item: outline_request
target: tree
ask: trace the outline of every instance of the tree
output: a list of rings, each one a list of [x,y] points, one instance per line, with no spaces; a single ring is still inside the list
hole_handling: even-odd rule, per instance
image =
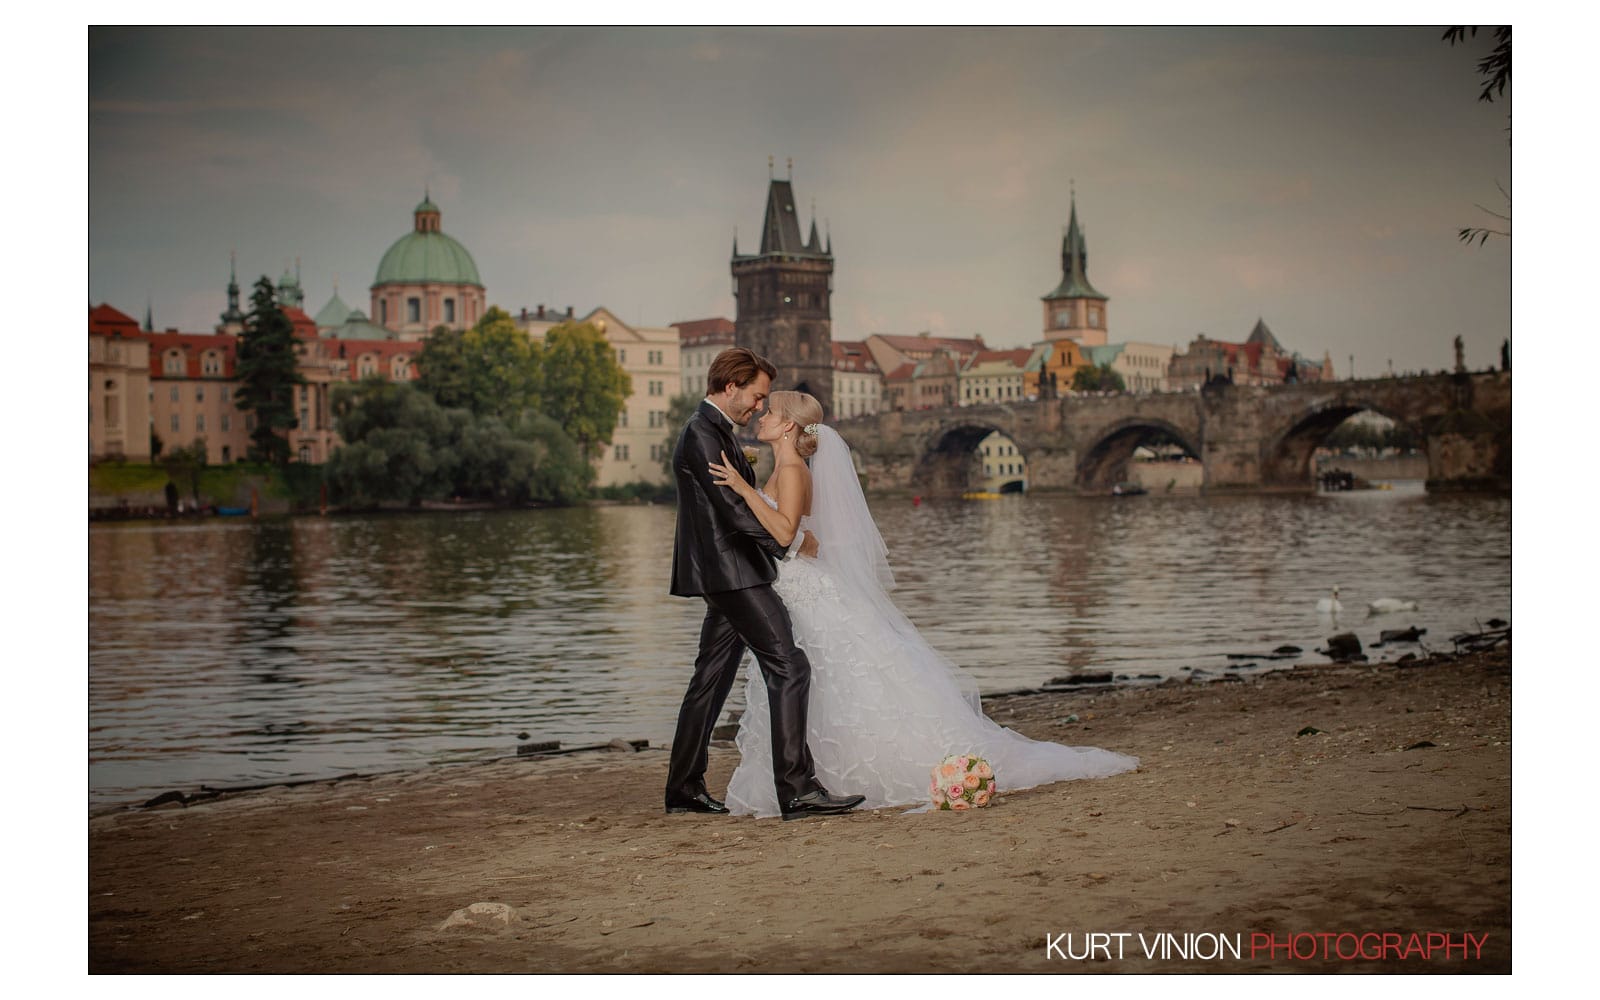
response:
[[[622,405],[632,391],[631,379],[618,363],[610,345],[594,325],[564,322],[547,331],[540,358],[541,377],[538,394],[540,411],[554,419],[566,433],[576,441],[589,461],[597,460],[611,441]]]
[[[1495,47],[1478,64],[1478,72],[1485,82],[1479,96],[1480,101],[1492,103],[1498,97],[1502,97],[1511,77],[1511,54],[1512,26],[1499,26],[1494,29]],[[1511,217],[1508,213],[1511,199],[1509,191],[1497,180],[1496,185],[1507,202],[1507,214],[1492,211],[1481,205],[1475,207],[1505,223],[1505,229],[1485,227],[1463,227],[1458,230],[1458,240],[1469,244],[1476,241],[1481,247],[1491,235],[1509,238]],[[1468,37],[1476,37],[1478,28],[1474,26],[1453,26],[1446,30],[1442,39],[1452,46],[1466,42]],[[1508,112],[1508,134],[1510,129]]]
[[[437,327],[425,340],[417,358],[418,385],[444,408],[464,407],[477,416],[492,415],[508,420],[516,417],[528,408],[537,407],[541,370],[541,347],[515,326],[511,316],[497,307],[491,307],[474,327],[465,331]]]
[[[199,499],[198,485],[200,471],[205,467],[207,460],[207,447],[204,437],[197,437],[188,447],[176,447],[159,456],[159,462],[168,474],[169,478],[175,483],[182,481],[187,483],[193,499],[198,503]]]
[[[235,369],[240,385],[235,400],[239,409],[253,413],[255,420],[248,457],[253,460],[282,465],[287,463],[290,452],[288,438],[281,433],[299,426],[295,413],[294,387],[305,383],[298,370],[298,348],[302,342],[295,336],[292,323],[276,302],[274,286],[264,275],[256,284],[252,296],[252,306],[239,341]]]
[[[661,464],[670,482],[676,483],[672,467],[672,456],[683,427],[696,410],[702,397],[692,393],[684,393],[673,397],[668,405],[666,421],[667,425],[667,432],[663,447]]]
[[[1121,392],[1126,390],[1123,377],[1112,369],[1111,364],[1107,362],[1095,367],[1085,367],[1077,369],[1074,373],[1071,387],[1076,392],[1114,391]]]
[[[338,500],[360,506],[386,500],[417,504],[424,500],[455,496],[513,505],[537,500],[568,504],[587,494],[595,473],[575,442],[550,418],[529,409],[506,420],[492,414],[477,416],[464,407],[446,408],[415,386],[374,377],[335,390],[332,406],[337,430],[346,443],[331,456],[324,475]]]

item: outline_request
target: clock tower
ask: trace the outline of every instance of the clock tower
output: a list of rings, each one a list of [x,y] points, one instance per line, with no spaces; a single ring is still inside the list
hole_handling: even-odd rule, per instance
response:
[[[1063,238],[1062,257],[1063,279],[1056,288],[1043,297],[1043,337],[1049,341],[1071,339],[1085,346],[1098,346],[1107,344],[1106,304],[1109,298],[1095,289],[1086,278],[1087,257],[1084,239],[1077,219],[1074,194],[1072,198],[1069,227]]]
[[[831,297],[834,262],[830,235],[825,248],[819,237],[813,209],[809,237],[802,240],[791,179],[770,181],[759,253],[741,256],[735,236],[731,266],[736,303],[735,343],[768,358],[779,370],[773,389],[796,389],[810,393],[822,404],[826,419],[834,420]]]

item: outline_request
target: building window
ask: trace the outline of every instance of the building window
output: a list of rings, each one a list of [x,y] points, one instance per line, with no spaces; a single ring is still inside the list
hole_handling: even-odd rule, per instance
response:
[[[171,432],[175,434],[180,432],[181,428],[180,421],[180,415],[176,413],[171,415],[170,422],[170,426]]]
[[[114,396],[107,396],[105,399],[105,423],[108,429],[115,428],[118,426],[118,397]]]
[[[169,397],[171,402],[179,402],[180,398],[180,387],[175,385],[170,388]]]
[[[299,389],[300,402],[305,403],[308,398],[308,386],[302,384]]]
[[[299,410],[299,417],[297,426],[302,428],[308,426],[308,408],[303,406]]]
[[[227,445],[223,445],[221,449],[221,461],[228,464],[231,460],[231,447]]]
[[[197,434],[205,432],[205,416],[203,413],[196,416],[195,429]]]
[[[1088,312],[1089,314],[1089,325],[1093,327],[1098,326],[1100,321],[1100,314],[1098,308],[1091,307]]]
[[[653,380],[649,382],[649,395],[656,396],[664,395],[664,382]]]
[[[380,325],[386,325],[389,321],[388,317],[387,300],[384,299],[379,302]]]
[[[419,298],[415,297],[410,297],[406,300],[407,312],[407,322],[414,324],[421,322],[421,302]]]
[[[628,414],[626,409],[619,410],[618,426],[625,429],[628,425]]]
[[[176,375],[180,376],[184,374],[184,359],[182,353],[176,350],[172,350],[167,353],[164,362],[164,372],[169,375]]]
[[[614,456],[617,461],[625,461],[629,460],[629,446],[626,444],[617,444],[615,448]]]
[[[310,445],[306,444],[302,444],[299,449],[298,454],[299,461],[303,463],[310,463],[312,460],[312,450]]]
[[[220,396],[221,402],[226,403],[230,402],[231,395],[230,388],[224,385],[220,390]]]
[[[618,348],[616,351],[617,360],[619,364],[626,365],[626,354],[625,349]]]
[[[454,323],[456,318],[455,301],[452,297],[443,299],[444,315],[444,320],[449,323]]]
[[[221,430],[228,433],[231,429],[231,416],[225,413],[220,416],[221,426]],[[227,461],[225,457],[223,461]]]
[[[203,385],[197,385],[195,391],[195,402],[204,402],[204,389]]]

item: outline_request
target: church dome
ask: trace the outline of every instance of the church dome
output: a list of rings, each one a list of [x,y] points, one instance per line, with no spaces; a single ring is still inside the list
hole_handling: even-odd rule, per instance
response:
[[[428,283],[482,285],[474,260],[463,244],[439,230],[440,212],[428,197],[414,209],[415,229],[397,240],[382,257],[373,287],[389,284],[411,284]]]

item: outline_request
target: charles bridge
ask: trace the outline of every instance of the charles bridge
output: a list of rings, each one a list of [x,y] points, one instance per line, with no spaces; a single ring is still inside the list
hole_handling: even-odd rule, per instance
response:
[[[1306,492],[1315,489],[1310,456],[1323,440],[1350,416],[1371,409],[1411,430],[1427,451],[1428,490],[1511,488],[1511,377],[1509,372],[1461,373],[1270,386],[1211,386],[1199,391],[1142,395],[1074,396],[1053,400],[892,412],[840,421],[834,426],[851,446],[868,490],[909,490],[932,495],[959,493],[981,480],[978,442],[996,430],[1010,438],[1027,464],[1029,489],[1105,493],[1128,476],[1128,463],[1139,444],[1164,435],[1203,463],[1205,491]]]

